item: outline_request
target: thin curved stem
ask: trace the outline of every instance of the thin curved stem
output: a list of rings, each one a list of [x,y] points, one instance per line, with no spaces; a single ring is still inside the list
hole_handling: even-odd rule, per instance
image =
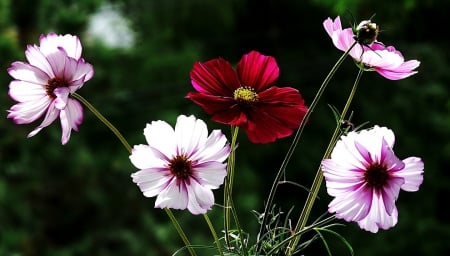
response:
[[[214,228],[211,221],[210,220],[207,214],[205,214],[207,213],[203,214],[205,220],[212,234],[216,244],[219,254],[222,256],[224,255],[221,246],[222,248],[220,241]]]
[[[348,50],[340,57],[336,63],[332,68],[322,83],[302,121],[298,129],[285,157],[275,178],[273,183],[266,203],[260,228],[257,239],[257,246],[256,251],[259,252],[259,239],[263,234],[268,217],[268,213],[272,205],[274,196],[278,186],[280,180],[284,173],[288,163],[296,148],[298,144],[299,140],[309,118],[315,109],[320,98],[334,75],[345,59],[348,55],[351,49],[355,46],[357,42],[354,42]]]
[[[296,233],[302,230],[305,226],[314,203],[321,186],[323,179],[323,175],[320,164],[314,179],[303,209],[301,213],[298,221],[294,230]],[[344,119],[355,94],[362,75],[364,71],[360,69],[356,78],[353,86],[340,117],[339,121],[336,127],[329,144],[322,159],[329,158],[334,147],[341,133],[340,124]],[[287,248],[286,255],[291,255],[297,245],[299,241],[301,236],[299,234],[295,239],[291,241]]]
[[[131,152],[131,147],[127,141],[118,130],[118,129],[107,120],[92,104],[80,95],[76,93],[73,93],[72,96],[82,102],[93,114],[111,130],[121,142],[128,152]]]
[[[179,223],[176,219],[172,212],[169,208],[164,208],[165,212],[166,212],[177,231],[184,243],[191,256],[196,256],[196,254],[187,237],[184,232]]]

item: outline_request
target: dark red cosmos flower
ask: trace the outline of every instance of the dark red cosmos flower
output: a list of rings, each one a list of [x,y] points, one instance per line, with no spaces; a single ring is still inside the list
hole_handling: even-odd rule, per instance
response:
[[[196,92],[189,92],[186,97],[203,108],[207,113],[212,115],[212,120],[216,122],[236,126],[246,131],[249,140],[254,143],[268,143],[287,136],[291,135],[294,129],[298,128],[307,110],[302,97],[297,89],[290,87],[278,87],[273,85],[279,74],[279,68],[274,57],[263,55],[256,51],[252,51],[242,56],[235,71],[228,61],[221,58],[213,59],[203,63],[197,61],[190,72],[191,82]]]

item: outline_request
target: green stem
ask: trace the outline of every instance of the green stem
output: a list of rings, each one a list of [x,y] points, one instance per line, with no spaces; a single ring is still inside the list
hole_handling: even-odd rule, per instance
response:
[[[203,214],[205,221],[206,221],[209,228],[212,234],[216,244],[218,250],[220,255],[222,256],[224,255],[222,251],[220,240],[219,240],[216,232],[207,214]]]
[[[127,141],[118,130],[118,129],[107,120],[92,104],[80,95],[76,93],[73,93],[72,96],[82,102],[93,114],[111,130],[125,147],[127,151],[131,153],[131,147]]]
[[[196,256],[196,254],[189,241],[183,230],[178,222],[172,212],[169,208],[164,208],[165,211],[169,217],[177,231],[184,243],[191,256]]]
[[[309,118],[315,109],[318,102],[330,81],[349,53],[352,48],[356,45],[356,42],[351,45],[351,46],[338,60],[332,68],[322,83],[319,89],[307,111],[299,127],[284,159],[277,174],[273,183],[266,203],[260,228],[258,235],[257,242],[257,246],[256,250],[258,253],[260,243],[259,238],[262,237],[267,221],[269,217],[269,211],[272,206],[273,200],[280,180],[284,173],[288,163],[296,148],[302,133],[304,129]]]
[[[323,179],[323,174],[320,165],[314,179],[309,193],[303,209],[301,213],[298,221],[294,231],[296,233],[300,231],[305,227],[311,210],[321,186]],[[341,132],[340,125],[344,119],[355,94],[357,88],[361,77],[364,71],[360,69],[346,103],[342,112],[338,123],[333,134],[329,144],[324,155],[322,159],[329,158],[334,147],[338,139]],[[291,255],[297,245],[299,241],[301,236],[299,234],[288,246],[286,252],[287,256]]]
[[[282,246],[296,238],[296,237],[301,235],[305,233],[314,229],[315,228],[323,226],[328,223],[335,219],[335,217],[334,215],[327,218],[313,224],[307,227],[296,233],[279,243],[270,250],[267,254],[268,255],[272,255],[279,250]]]
[[[232,198],[232,191],[234,174],[235,158],[235,151],[237,138],[239,127],[231,126],[231,146],[230,144],[231,149],[230,154],[228,158],[227,169],[227,175],[225,179],[224,192],[224,222],[225,240],[228,248],[230,248],[231,244],[229,240],[229,230],[231,229],[230,216],[230,210],[233,206],[231,198]]]
[[[132,149],[132,148],[125,138],[123,136],[114,125],[111,124],[93,105],[88,101],[80,95],[76,93],[73,93],[72,96],[80,101],[103,123],[113,132],[123,145],[130,154]],[[192,247],[191,247],[190,243],[178,222],[172,213],[170,209],[165,208],[165,210],[186,246],[189,251],[191,256],[195,256],[196,254]]]

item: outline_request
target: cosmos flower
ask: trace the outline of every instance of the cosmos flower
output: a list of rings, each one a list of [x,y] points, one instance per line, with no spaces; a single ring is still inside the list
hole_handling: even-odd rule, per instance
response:
[[[350,50],[349,54],[361,68],[367,71],[375,71],[384,77],[391,80],[397,80],[406,78],[417,73],[415,70],[420,64],[420,62],[416,60],[410,60],[405,62],[404,58],[400,51],[396,50],[394,46],[386,46],[382,43],[378,41],[375,41],[369,45],[357,44]],[[342,29],[340,18],[339,15],[334,21],[330,18],[328,18],[322,23],[326,31],[331,38],[335,46],[342,51],[346,51],[354,44],[355,40],[352,28]]]
[[[19,61],[13,62],[7,72],[16,80],[11,81],[9,85],[9,94],[12,99],[18,102],[10,108],[7,117],[13,119],[16,124],[26,124],[34,122],[45,114],[45,117],[40,125],[27,135],[30,137],[36,135],[40,130],[49,125],[59,117],[62,129],[62,136],[61,140],[62,144],[66,144],[69,140],[72,128],[76,132],[83,119],[83,109],[80,103],[76,100],[70,97],[70,94],[81,88],[85,82],[91,79],[94,73],[92,65],[88,63],[81,57],[82,47],[78,37],[69,34],[63,35],[56,35],[54,32],[47,35],[41,35],[40,40],[40,46],[32,45],[28,45],[27,49],[25,53],[28,63]]]
[[[191,116],[180,115],[177,119],[175,130],[167,123],[163,121],[154,121],[146,126],[144,133],[148,145],[135,145],[130,156],[131,163],[140,170],[132,174],[132,178],[146,197],[157,196],[155,207],[160,208],[187,209],[194,214],[201,214],[210,209],[214,203],[214,197],[211,190],[219,187],[223,182],[226,175],[226,163],[222,163],[229,157],[230,148],[226,138],[220,130],[213,130],[209,136],[206,124],[201,120]]]
[[[212,115],[212,120],[219,123],[237,126],[245,130],[250,141],[254,143],[268,143],[287,136],[291,135],[294,129],[298,128],[307,110],[302,97],[297,89],[289,87],[278,87],[273,84],[280,74],[276,61],[273,57],[263,55],[256,51],[243,55],[235,71],[229,62],[221,58],[213,59],[203,63],[196,62],[190,73],[192,85],[197,92],[189,92],[186,97],[202,107],[208,113]]]
[[[393,149],[395,138],[394,134],[390,128],[375,126],[373,128],[349,133],[341,137],[333,151],[330,159],[322,160],[322,168],[326,183],[328,194],[334,197],[329,206],[329,212],[336,213],[336,217],[344,220],[357,222],[362,229],[375,233],[380,229],[388,229],[396,225],[398,218],[398,212],[395,203],[399,195],[400,189],[411,192],[418,190],[423,180],[424,163],[419,157],[411,157],[401,160],[394,154]]]

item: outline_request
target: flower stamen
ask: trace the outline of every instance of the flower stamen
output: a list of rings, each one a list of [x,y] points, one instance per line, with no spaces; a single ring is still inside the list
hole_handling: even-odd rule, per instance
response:
[[[172,175],[174,176],[179,180],[187,181],[190,176],[191,176],[192,172],[192,162],[184,155],[177,155],[177,156],[170,160],[169,163],[169,168],[171,172]]]
[[[385,166],[378,164],[373,164],[365,171],[364,175],[364,179],[370,187],[377,188],[375,189],[380,189],[384,187],[387,183],[388,181],[389,175],[388,171]]]
[[[67,87],[67,85],[66,81],[60,78],[54,77],[56,78],[53,78],[49,79],[45,88],[47,94],[51,99],[55,99],[56,97],[56,96],[53,91],[54,91],[54,89],[61,87]]]
[[[234,100],[235,100],[242,103],[250,103],[257,102],[258,100],[258,95],[254,90],[253,88],[249,87],[240,87],[234,91]]]

